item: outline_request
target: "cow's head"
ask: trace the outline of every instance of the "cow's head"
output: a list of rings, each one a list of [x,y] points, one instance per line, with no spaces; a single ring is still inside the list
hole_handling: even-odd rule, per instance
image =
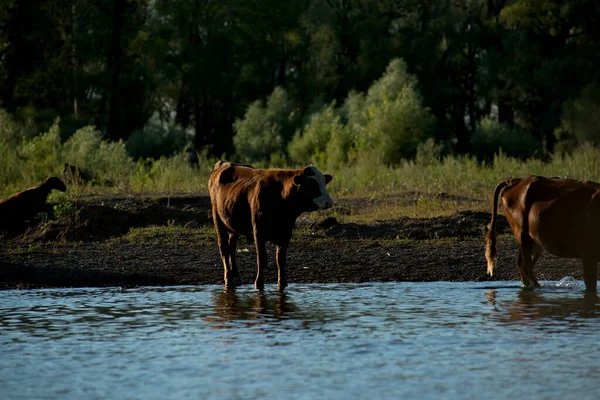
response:
[[[314,165],[309,165],[293,178],[294,184],[298,186],[300,195],[303,200],[305,211],[313,211],[319,209],[326,209],[332,207],[333,201],[328,192],[325,186],[333,179],[331,175],[327,174],[322,174]]]
[[[53,189],[58,190],[64,192],[66,191],[66,187],[64,183],[57,177],[50,177],[45,180],[42,184],[42,185],[46,187],[49,191]]]

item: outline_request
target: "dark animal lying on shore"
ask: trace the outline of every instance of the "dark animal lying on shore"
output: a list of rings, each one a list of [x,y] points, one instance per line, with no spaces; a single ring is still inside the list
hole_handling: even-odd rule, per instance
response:
[[[70,186],[78,186],[84,183],[89,180],[87,176],[78,166],[67,163],[65,163],[63,168],[62,175],[64,182]]]
[[[49,177],[41,185],[24,190],[0,201],[0,232],[17,232],[23,229],[25,222],[35,217],[38,213],[42,212],[48,196],[51,190],[55,189],[64,192],[66,191],[66,186],[58,177]]]
[[[499,183],[495,190],[490,228],[486,240],[486,257],[488,265],[488,274],[493,275],[496,258],[496,237],[495,230],[496,216],[499,202],[513,231],[519,250],[518,264],[522,282],[527,288],[540,286],[533,274],[533,267],[544,249],[554,255],[566,258],[580,258],[583,262],[583,276],[587,292],[595,292],[597,285],[597,263],[600,259],[600,247],[598,242],[600,231],[600,183],[586,182],[569,179],[546,178],[535,175],[523,178],[508,179]]]
[[[286,253],[289,245],[296,219],[304,212],[333,207],[333,201],[327,191],[326,186],[332,179],[331,175],[321,173],[316,167],[311,165],[299,170],[267,169],[256,169],[251,166],[219,161],[215,165],[209,180],[209,189],[212,207],[213,220],[216,228],[219,248],[224,267],[225,286],[231,286],[239,275],[236,262],[236,246],[239,234],[253,238],[256,246],[258,270],[255,285],[257,289],[262,290],[264,286],[264,269],[267,264],[266,241],[276,244],[276,263],[278,267],[278,289],[282,290],[287,286],[286,265]]]

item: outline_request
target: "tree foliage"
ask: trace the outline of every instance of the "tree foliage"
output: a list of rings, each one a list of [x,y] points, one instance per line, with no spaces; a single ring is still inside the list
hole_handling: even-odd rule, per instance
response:
[[[289,147],[289,153],[296,162],[306,161],[312,159],[331,166],[338,166],[352,158],[357,158],[357,153],[369,153],[380,162],[386,164],[398,164],[401,160],[414,157],[419,144],[431,136],[435,120],[428,109],[422,105],[422,100],[416,88],[416,78],[407,72],[406,64],[402,60],[394,59],[390,63],[382,77],[373,83],[366,94],[350,93],[342,110],[337,111],[334,102],[320,112],[313,114],[310,121],[302,131],[298,131]],[[341,114],[346,114],[346,123],[342,122]]]
[[[595,0],[432,0],[290,0],[234,1],[104,0],[25,1],[7,0],[0,3],[0,105],[17,121],[32,127],[36,133],[49,131],[58,116],[62,142],[85,125],[95,125],[103,140],[128,142],[128,150],[137,157],[160,157],[160,147],[168,154],[180,148],[182,136],[189,147],[210,155],[234,154],[251,159],[265,159],[275,152],[284,158],[296,131],[307,133],[318,124],[329,125],[346,153],[365,146],[387,152],[383,157],[391,163],[415,153],[418,144],[431,136],[453,153],[474,152],[484,136],[496,148],[514,140],[511,132],[525,132],[543,145],[540,154],[552,152],[557,141],[594,140],[595,90],[600,84],[600,3]],[[329,105],[334,101],[341,106],[335,113],[341,118],[333,124],[333,113],[314,120],[315,104]],[[402,60],[393,76],[386,72],[396,58]],[[500,125],[493,135],[485,134],[487,123]],[[264,114],[276,109],[286,109],[276,116]],[[173,145],[153,146],[163,138]]]

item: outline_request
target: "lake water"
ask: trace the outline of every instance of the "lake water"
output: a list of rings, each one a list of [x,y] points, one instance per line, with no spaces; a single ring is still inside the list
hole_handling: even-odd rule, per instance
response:
[[[261,294],[248,285],[230,293],[217,286],[145,288],[134,289],[104,288],[0,291],[0,398],[5,399],[413,399],[591,399],[600,397],[600,301],[597,296],[583,293],[583,284],[558,286],[553,282],[536,291],[521,290],[519,282],[439,283],[291,284],[283,295],[270,286]]]

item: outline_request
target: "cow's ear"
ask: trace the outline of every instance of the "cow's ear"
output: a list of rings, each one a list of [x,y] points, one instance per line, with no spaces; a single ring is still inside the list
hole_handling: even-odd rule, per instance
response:
[[[303,168],[302,175],[306,177],[313,176],[315,175],[312,164]]]
[[[294,184],[299,185],[303,182],[304,179],[302,174],[298,174],[294,176],[293,179]]]
[[[324,176],[325,180],[325,184],[327,184],[331,182],[333,178],[332,175],[329,174],[325,174]]]

